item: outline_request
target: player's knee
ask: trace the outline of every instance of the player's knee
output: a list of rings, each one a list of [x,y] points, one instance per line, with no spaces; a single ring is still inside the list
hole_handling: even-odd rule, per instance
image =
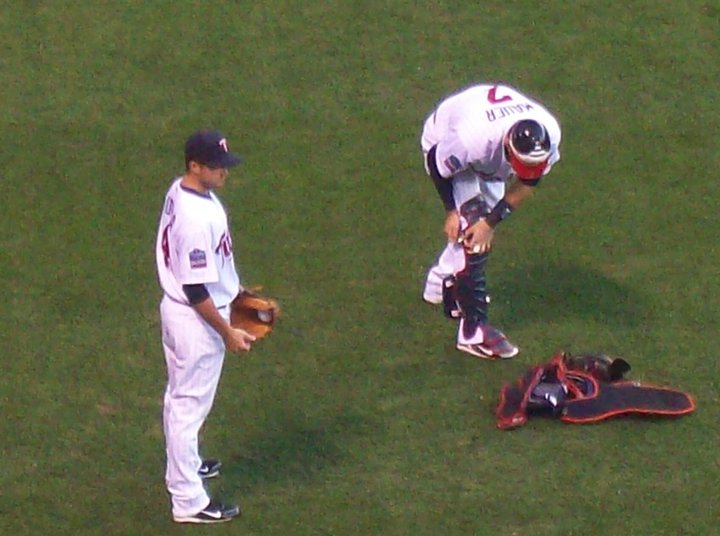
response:
[[[467,222],[469,226],[474,224],[486,216],[490,211],[489,207],[483,194],[477,194],[476,196],[463,203],[460,207],[460,214]]]

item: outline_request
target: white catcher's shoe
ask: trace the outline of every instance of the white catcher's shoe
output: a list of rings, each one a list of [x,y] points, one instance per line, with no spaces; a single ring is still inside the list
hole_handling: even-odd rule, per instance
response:
[[[513,357],[519,353],[519,348],[508,340],[506,336],[498,329],[486,324],[481,327],[483,334],[483,341],[479,343],[461,343],[459,340],[456,347],[459,351],[463,351],[484,359],[493,359],[497,358],[504,359],[508,359]]]

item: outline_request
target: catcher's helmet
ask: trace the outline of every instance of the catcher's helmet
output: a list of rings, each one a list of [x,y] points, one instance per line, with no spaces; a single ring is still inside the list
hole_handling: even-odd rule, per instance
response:
[[[543,125],[534,120],[525,119],[517,122],[509,130],[506,137],[506,144],[508,159],[517,176],[522,179],[536,179],[541,177],[546,166],[550,153],[550,139],[546,129]]]

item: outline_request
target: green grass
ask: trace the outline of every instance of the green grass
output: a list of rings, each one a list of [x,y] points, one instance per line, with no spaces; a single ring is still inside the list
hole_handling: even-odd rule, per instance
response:
[[[0,534],[178,534],[190,531],[248,534],[570,535],[574,534],[717,535],[719,386],[717,363],[720,280],[717,229],[720,48],[720,5],[716,0],[677,2],[498,2],[329,2],[69,1],[0,2],[0,171],[4,192],[0,223],[4,381],[1,388]],[[165,491],[161,404],[165,370],[160,346],[153,250],[159,206],[170,179],[182,170],[182,142],[190,132],[205,125],[221,129],[245,161],[221,193],[230,213],[239,266],[249,284],[261,284],[281,301],[285,312],[277,331],[243,359],[229,356],[217,400],[202,439],[207,453],[223,458],[226,470],[211,491],[243,503],[244,517],[224,527],[188,529],[172,525]],[[480,80],[507,80],[544,101],[563,123],[562,160],[528,203],[499,229],[489,269],[493,318],[524,350],[510,363],[480,363],[453,350],[454,326],[418,299],[425,269],[442,246],[442,212],[419,157],[419,130],[426,115],[445,94]],[[624,356],[633,364],[632,379],[680,387],[696,395],[699,410],[689,418],[667,421],[620,420],[590,427],[535,420],[513,433],[496,431],[492,414],[501,385],[559,350],[602,350]]]

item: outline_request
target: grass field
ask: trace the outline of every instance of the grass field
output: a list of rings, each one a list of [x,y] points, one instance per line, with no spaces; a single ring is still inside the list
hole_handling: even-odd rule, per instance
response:
[[[720,124],[720,1],[532,2],[512,0],[475,3],[387,1],[268,2],[0,0],[0,175],[4,189],[0,223],[3,377],[0,387],[0,534],[144,535],[199,533],[262,535],[718,535],[720,378],[717,362],[720,282],[717,214]],[[208,125],[222,130],[245,160],[220,194],[230,214],[239,268],[248,284],[261,284],[282,302],[285,314],[276,332],[244,358],[229,357],[217,399],[203,435],[204,452],[226,462],[223,477],[210,485],[214,494],[242,503],[244,517],[220,528],[183,527],[172,524],[165,490],[161,405],[165,371],[160,343],[153,247],[160,205],[169,181],[182,170],[182,142],[191,131]],[[422,168],[418,145],[421,122],[439,99],[460,87],[483,80],[505,80],[542,99],[563,125],[562,160],[526,205],[498,230],[488,274],[494,301],[490,316],[523,350],[512,362],[482,362],[454,351],[454,325],[418,299],[425,271],[443,244],[441,206]],[[492,414],[501,385],[559,350],[601,350],[628,358],[634,379],[686,389],[698,399],[697,413],[676,421],[617,420],[594,426],[572,426],[540,419],[515,432],[497,431]]]

